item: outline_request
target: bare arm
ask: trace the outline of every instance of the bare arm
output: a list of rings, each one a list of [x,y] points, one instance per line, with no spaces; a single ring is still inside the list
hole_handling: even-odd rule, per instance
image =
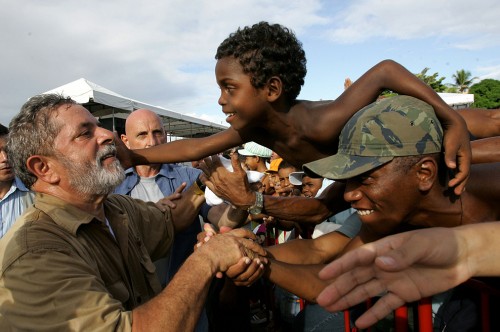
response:
[[[464,119],[471,134],[478,138],[484,138],[496,136],[500,136],[500,109],[488,109],[470,108],[462,109],[456,110]]]
[[[350,206],[343,200],[344,185],[336,181],[334,184],[327,188],[319,198],[293,197],[285,197],[264,195],[264,213],[285,220],[301,222],[319,223],[325,220],[329,216],[344,210]],[[242,169],[236,155],[231,160],[234,171],[230,172],[222,166],[218,157],[214,156],[204,160],[200,167],[204,172],[208,179],[205,183],[210,189],[220,197],[230,202],[237,207],[246,210],[255,203],[255,193],[250,190],[245,171]]]
[[[432,106],[440,120],[446,133],[444,138],[445,156],[446,165],[454,170],[458,161],[458,171],[455,178],[450,181],[449,186],[455,187],[455,193],[461,194],[469,174],[471,155],[468,132],[464,119],[441,99],[437,93],[401,65],[391,60],[385,60],[374,66],[358,79],[333,102],[331,108],[336,110],[330,113],[330,119],[323,121],[326,130],[338,136],[343,126],[354,113],[375,100],[384,89],[389,89],[400,94],[409,95],[424,101]]]
[[[481,163],[487,163],[500,162],[500,136],[496,137],[492,137],[476,140],[471,142],[472,154],[472,164]]]
[[[224,225],[233,229],[242,226],[246,220],[248,216],[248,212],[245,210],[237,208],[231,205],[232,204],[222,203],[211,208],[208,213],[208,219],[211,223],[219,228]]]
[[[210,155],[222,152],[227,149],[244,143],[238,132],[231,128],[213,135],[201,138],[195,138],[179,140],[167,143],[144,149],[130,150],[125,145],[120,139],[114,139],[118,149],[118,157],[124,168],[139,165],[155,163],[169,163],[199,160]]]
[[[350,240],[350,238],[338,232],[334,231],[323,235],[315,239],[296,239],[279,245],[271,246],[266,249],[270,255],[270,257],[283,262],[293,264],[319,264],[328,263],[340,253]]]
[[[316,299],[319,294],[328,284],[329,282],[319,279],[318,275],[319,271],[326,265],[321,264],[311,265],[301,265],[285,263],[271,259],[270,258],[264,274],[269,280],[284,289],[310,302],[316,302]]]

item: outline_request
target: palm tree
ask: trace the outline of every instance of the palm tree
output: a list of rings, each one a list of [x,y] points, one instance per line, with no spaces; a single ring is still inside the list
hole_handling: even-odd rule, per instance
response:
[[[469,89],[470,86],[475,79],[479,79],[476,77],[471,78],[471,72],[463,69],[460,70],[457,70],[455,74],[452,75],[455,81],[455,85],[461,93],[467,93]]]

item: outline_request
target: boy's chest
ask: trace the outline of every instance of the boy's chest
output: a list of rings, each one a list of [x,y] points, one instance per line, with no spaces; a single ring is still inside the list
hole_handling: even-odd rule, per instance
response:
[[[325,144],[314,142],[307,138],[292,138],[284,142],[276,141],[272,143],[273,148],[272,149],[285,160],[295,166],[300,168],[303,164],[327,157],[337,152],[337,146],[336,142],[332,144]]]

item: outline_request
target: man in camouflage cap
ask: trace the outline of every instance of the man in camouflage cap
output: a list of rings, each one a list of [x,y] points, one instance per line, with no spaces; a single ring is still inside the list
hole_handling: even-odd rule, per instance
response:
[[[362,224],[359,234],[348,243],[344,251],[353,249],[363,244],[377,240],[387,235],[418,228],[437,227],[452,227],[468,224],[500,220],[500,184],[491,180],[500,177],[500,163],[472,164],[467,190],[457,197],[447,185],[447,169],[443,162],[442,143],[443,138],[441,126],[430,106],[423,102],[408,96],[398,96],[378,101],[364,108],[349,120],[340,134],[338,154],[304,165],[305,171],[345,183],[344,198],[357,212]],[[445,327],[451,330],[476,330],[474,318],[468,313],[457,311],[450,299],[434,316],[440,318],[434,320],[434,328],[441,330]],[[389,286],[379,285],[376,281],[360,278],[363,290],[378,290],[371,295],[387,292],[391,296],[385,296],[377,302],[378,318],[407,302],[393,283]],[[323,295],[321,303],[327,310],[332,301]],[[453,301],[463,301],[461,293],[454,290]],[[469,315],[470,321],[456,320],[463,315]],[[333,274],[323,273],[325,279],[332,278]],[[412,287],[410,282],[405,282],[403,288]],[[336,289],[343,289],[343,285],[336,284]],[[349,287],[353,285],[351,276]]]
[[[341,132],[339,139],[338,154],[303,165],[308,172],[332,179],[337,180],[352,178],[387,163],[396,157],[405,156],[414,156],[441,152],[443,136],[442,128],[431,106],[420,100],[407,96],[398,96],[378,101],[367,106],[355,114],[347,123]]]

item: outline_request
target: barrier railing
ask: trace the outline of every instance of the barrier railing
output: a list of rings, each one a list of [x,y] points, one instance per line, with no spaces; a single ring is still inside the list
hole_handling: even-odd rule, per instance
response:
[[[475,279],[470,279],[462,285],[465,287],[478,292],[480,306],[479,310],[481,329],[482,332],[490,332],[492,328],[492,318],[490,314],[490,304],[492,296],[500,299],[500,289],[493,286],[481,280]],[[433,332],[432,297],[420,299],[417,304],[416,317],[414,317],[414,322],[413,331],[426,332]],[[408,314],[409,304],[399,308],[394,311],[394,332],[409,332]],[[360,329],[350,327],[350,311],[345,309],[344,316],[345,332],[356,332]],[[367,307],[371,307],[371,301],[367,301]],[[366,331],[370,331],[369,327]]]

